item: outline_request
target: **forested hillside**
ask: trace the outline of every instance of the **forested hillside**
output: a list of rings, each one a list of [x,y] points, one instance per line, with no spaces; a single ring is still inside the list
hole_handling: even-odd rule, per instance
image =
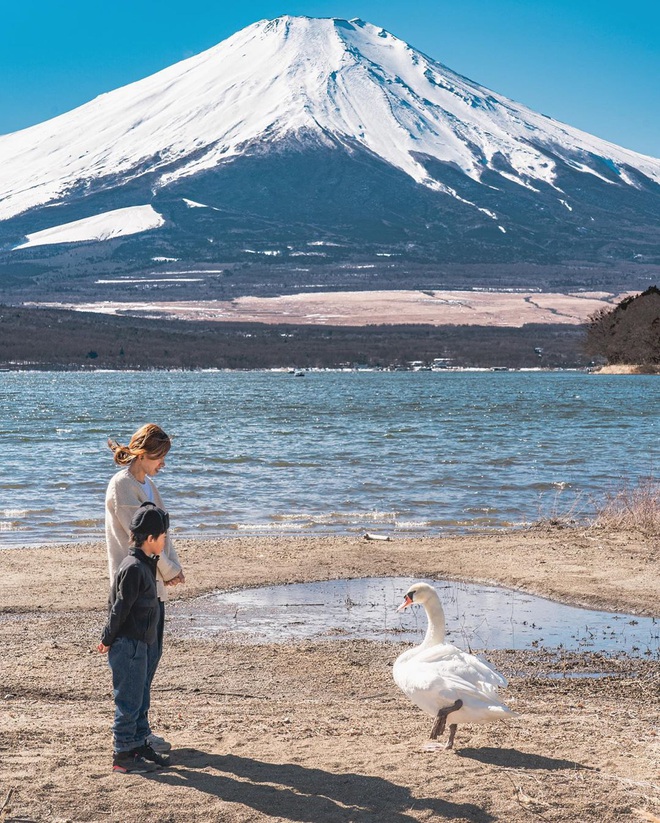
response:
[[[587,352],[593,356],[605,358],[609,364],[625,364],[656,365],[660,364],[660,291],[655,285],[640,294],[627,298],[612,309],[601,309],[590,318],[586,339]]]

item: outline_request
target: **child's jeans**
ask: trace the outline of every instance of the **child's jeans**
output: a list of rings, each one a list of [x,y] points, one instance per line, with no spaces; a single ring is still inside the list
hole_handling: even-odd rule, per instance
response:
[[[114,746],[115,752],[128,751],[143,745],[150,732],[147,716],[150,700],[150,686],[159,653],[158,643],[149,644],[126,637],[117,637],[109,649],[108,660],[112,673],[115,714],[113,726]]]

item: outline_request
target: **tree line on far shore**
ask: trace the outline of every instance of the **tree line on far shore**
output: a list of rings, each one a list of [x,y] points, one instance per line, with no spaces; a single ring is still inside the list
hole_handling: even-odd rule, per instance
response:
[[[588,358],[583,349],[584,327],[564,324],[530,324],[520,328],[467,326],[379,325],[360,327],[336,327],[308,325],[273,325],[253,323],[199,322],[147,317],[117,316],[61,310],[0,306],[0,368],[194,369],[199,368],[334,368],[341,367],[404,368],[412,365],[457,367],[536,367],[567,368],[587,366]]]

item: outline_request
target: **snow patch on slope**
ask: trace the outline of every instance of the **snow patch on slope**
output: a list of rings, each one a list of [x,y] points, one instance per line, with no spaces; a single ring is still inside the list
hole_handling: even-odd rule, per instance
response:
[[[182,198],[184,202],[188,208],[208,208],[216,211],[220,210],[215,207],[209,206],[206,204],[201,203],[186,198]]]
[[[15,247],[15,250],[45,245],[89,241],[102,241],[143,232],[162,226],[165,222],[162,216],[149,205],[143,205],[109,211],[95,216],[52,227],[26,236],[28,241]]]

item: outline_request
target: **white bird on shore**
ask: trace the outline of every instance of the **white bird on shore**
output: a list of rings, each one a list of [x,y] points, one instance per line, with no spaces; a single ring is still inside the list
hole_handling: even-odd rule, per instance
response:
[[[414,604],[421,604],[424,608],[429,622],[424,640],[420,645],[401,654],[394,663],[393,674],[395,682],[415,705],[435,718],[430,737],[435,740],[445,729],[448,717],[450,717],[449,736],[446,748],[452,749],[458,723],[480,724],[516,716],[497,696],[497,688],[507,686],[507,680],[486,662],[445,642],[445,617],[438,594],[432,586],[419,581],[410,587],[398,609],[400,611]]]

